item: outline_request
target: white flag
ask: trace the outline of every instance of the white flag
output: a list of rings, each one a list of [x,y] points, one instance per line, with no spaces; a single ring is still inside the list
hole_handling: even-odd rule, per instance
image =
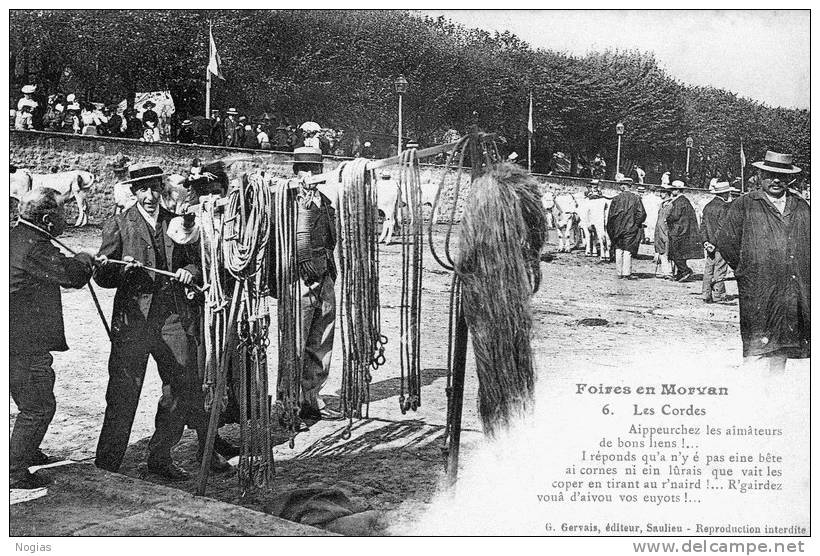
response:
[[[210,46],[210,58],[207,70],[212,74],[223,80],[225,79],[221,72],[221,60],[217,51],[211,28],[209,28]]]

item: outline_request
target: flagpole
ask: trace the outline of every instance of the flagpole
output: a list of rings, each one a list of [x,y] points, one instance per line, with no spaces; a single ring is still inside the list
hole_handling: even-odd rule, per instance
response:
[[[206,65],[206,91],[205,114],[205,119],[210,118],[211,92],[211,73],[209,69],[210,62],[212,54],[211,48],[212,25],[209,21],[209,30],[208,65]]]
[[[741,150],[741,193],[745,193],[745,178],[744,174],[745,166],[745,154],[743,150],[742,137],[740,142]]]
[[[529,101],[529,108],[528,131],[528,155],[527,159],[528,163],[528,173],[532,174],[531,173],[532,167],[532,140],[533,136],[532,107],[532,92],[530,92]]]

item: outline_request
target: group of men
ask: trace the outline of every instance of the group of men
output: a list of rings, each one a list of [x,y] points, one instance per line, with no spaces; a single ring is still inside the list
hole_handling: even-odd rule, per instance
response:
[[[124,461],[150,355],[155,361],[163,385],[155,420],[155,431],[148,444],[147,471],[175,482],[189,479],[189,473],[173,461],[170,451],[179,441],[186,426],[198,432],[200,461],[203,457],[208,423],[202,390],[201,359],[197,350],[202,338],[199,307],[190,300],[185,290],[202,283],[202,264],[198,239],[181,243],[174,241],[168,231],[177,216],[161,205],[164,171],[155,165],[130,166],[128,183],[138,202],[104,224],[101,246],[96,256],[81,252],[69,258],[51,243],[65,228],[64,210],[51,189],[35,189],[22,198],[19,224],[10,231],[10,391],[19,411],[12,434],[10,456],[10,488],[38,488],[48,484],[48,479],[27,469],[50,460],[39,448],[55,411],[53,351],[67,351],[62,314],[60,287],[82,288],[92,277],[100,287],[116,289],[110,328],[111,349],[105,414],[96,451],[96,467],[116,472]],[[319,393],[328,376],[334,337],[335,311],[334,278],[335,215],[328,199],[303,178],[322,171],[322,155],[318,149],[304,148],[294,152],[294,174],[297,181],[297,259],[302,297],[302,404],[300,416],[306,424],[339,415],[324,405]],[[239,454],[238,448],[217,436],[210,469],[223,472],[232,468],[226,460]]]
[[[807,358],[810,353],[810,207],[802,196],[788,190],[788,176],[801,172],[790,155],[767,151],[763,161],[752,163],[758,170],[760,188],[732,200],[732,195],[740,192],[727,182],[716,183],[713,188],[714,198],[704,207],[700,226],[692,203],[683,194],[686,185],[678,180],[660,186],[664,200],[660,207],[655,238],[655,247],[666,276],[680,282],[688,280],[694,273],[686,262],[691,259],[704,259],[702,298],[705,303],[726,301],[725,281],[728,267],[733,269],[739,292],[741,334],[745,361],[751,366],[759,366],[776,373],[784,371],[788,358]],[[629,190],[630,184],[623,183],[619,194],[611,201],[606,228],[615,251],[618,278],[632,279],[632,258],[637,254],[646,214],[639,196]]]

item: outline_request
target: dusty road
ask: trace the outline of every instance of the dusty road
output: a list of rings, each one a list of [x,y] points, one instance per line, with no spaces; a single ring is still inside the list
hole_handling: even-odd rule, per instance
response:
[[[423,512],[438,488],[443,475],[442,441],[446,402],[444,390],[449,277],[425,251],[422,322],[424,385],[421,409],[403,415],[398,408],[398,312],[401,260],[400,244],[396,243],[381,250],[381,285],[383,329],[389,340],[386,365],[375,373],[371,393],[370,420],[356,423],[352,439],[343,442],[338,435],[344,423],[321,423],[299,437],[293,451],[285,444],[277,447],[276,490],[317,484],[341,487],[364,507],[379,511],[379,520],[369,525],[374,533],[383,532],[385,527],[408,522]],[[643,256],[635,263],[639,281],[616,280],[613,265],[584,257],[582,252],[558,254],[552,262],[542,264],[543,282],[533,300],[534,330],[533,344],[541,382],[584,368],[603,370],[617,377],[619,370],[644,357],[662,357],[664,345],[673,344],[692,353],[721,349],[729,360],[741,362],[737,305],[706,305],[699,299],[700,282],[675,283],[654,278],[655,266],[649,256],[651,246],[642,246]],[[57,412],[42,446],[45,452],[77,460],[91,460],[102,421],[107,374],[108,342],[87,290],[64,291],[63,299],[69,351],[55,355]],[[153,430],[153,419],[160,386],[154,362],[150,363],[123,473],[137,476],[137,464],[144,460],[146,444]],[[268,498],[258,493],[240,494],[234,473],[213,477],[207,495],[264,511]],[[466,452],[482,441],[476,409],[477,380],[469,353],[464,418]],[[96,251],[100,241],[100,229],[91,228],[81,231],[69,230],[63,241],[75,248]],[[195,471],[195,435],[187,432],[175,455],[191,472]],[[340,349],[336,349],[330,380],[323,392],[331,403],[340,385]],[[97,289],[106,314],[110,318],[113,290]],[[585,326],[578,321],[591,318],[606,320],[603,326]],[[224,435],[237,439],[237,428],[226,427]],[[180,487],[193,492],[194,480]],[[734,283],[728,283],[729,294],[736,294]],[[12,421],[17,409],[10,401]]]

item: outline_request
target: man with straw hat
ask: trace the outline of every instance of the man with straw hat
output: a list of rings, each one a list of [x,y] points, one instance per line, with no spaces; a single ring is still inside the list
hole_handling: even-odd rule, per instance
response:
[[[669,242],[668,257],[676,265],[677,273],[674,279],[680,282],[684,282],[692,276],[693,271],[687,264],[688,259],[699,259],[703,256],[698,224],[697,216],[691,202],[683,194],[686,185],[680,180],[674,180],[671,185],[672,201],[666,220],[668,230]]]
[[[52,351],[67,351],[61,300],[61,287],[81,288],[90,280],[95,262],[90,254],[82,252],[72,257],[65,256],[50,241],[61,234],[65,226],[65,214],[54,190],[38,188],[23,195],[20,213],[21,220],[10,232],[9,264],[10,268],[9,325],[9,381],[11,395],[19,410],[10,440],[9,451],[9,488],[31,489],[43,487],[49,483],[48,478],[28,472],[28,466],[48,464],[48,458],[40,450],[40,445],[55,413],[56,403],[53,390],[55,381]]]
[[[180,439],[186,422],[199,431],[202,442],[207,429],[204,407],[197,407],[199,399],[193,392],[196,385],[198,317],[195,307],[191,306],[181,286],[201,282],[199,243],[175,244],[168,235],[169,224],[175,215],[159,205],[164,173],[160,167],[149,165],[131,165],[127,181],[138,202],[105,223],[99,255],[115,260],[131,261],[125,266],[110,262],[101,267],[94,278],[101,287],[117,289],[113,306],[111,349],[108,367],[109,379],[106,397],[107,406],[96,453],[96,467],[115,472],[119,470],[128,445],[131,429],[139,400],[149,355],[154,358],[164,386],[156,417],[156,429],[148,445],[148,471],[174,482],[189,479],[188,473],[173,462],[170,451]],[[145,270],[144,266],[172,272],[173,279]]]
[[[727,271],[727,265],[721,254],[715,247],[717,232],[720,227],[725,212],[728,208],[732,193],[740,192],[727,182],[717,182],[710,186],[715,197],[704,207],[701,220],[701,237],[705,253],[705,261],[703,273],[703,281],[702,298],[705,303],[724,302],[726,290],[724,281]]]
[[[789,178],[801,171],[793,162],[793,155],[767,151],[763,161],[752,163],[757,169],[761,188],[740,197],[729,206],[716,238],[716,248],[736,273],[740,298],[740,323],[744,361],[751,369],[765,369],[774,373],[783,373],[788,358],[810,358],[810,209],[804,199],[788,191]]]

